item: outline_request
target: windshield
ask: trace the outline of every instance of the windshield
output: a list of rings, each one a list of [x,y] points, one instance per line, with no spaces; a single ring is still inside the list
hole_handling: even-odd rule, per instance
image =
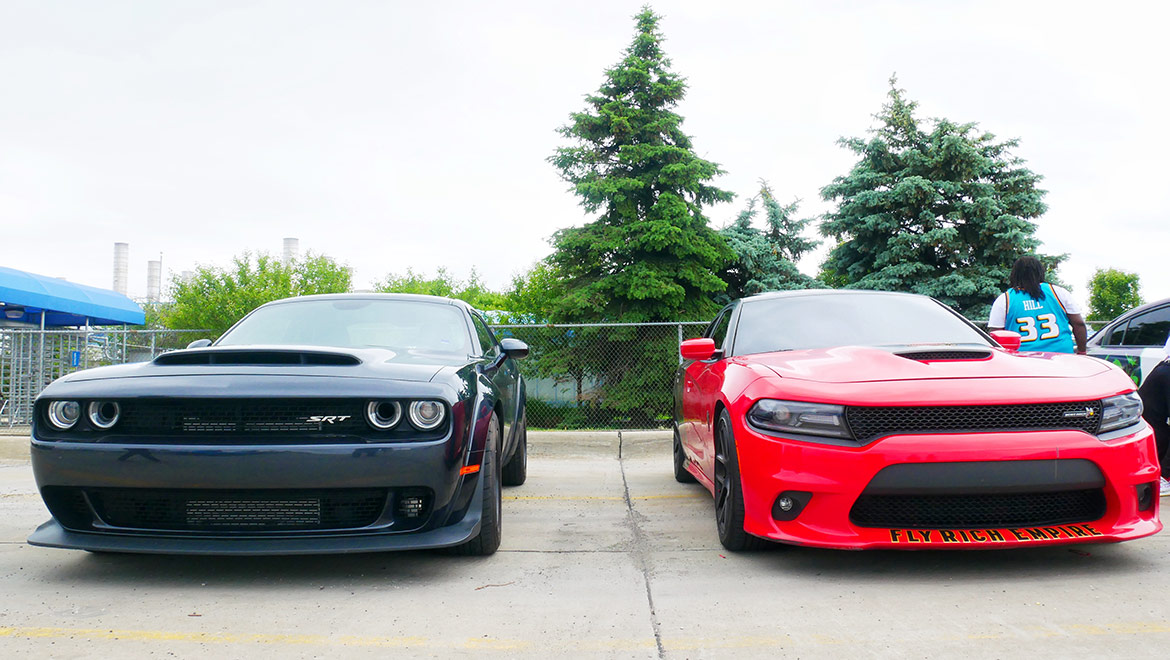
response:
[[[351,348],[378,347],[404,352],[443,353],[464,356],[470,355],[470,336],[464,316],[460,309],[451,305],[421,301],[361,299],[340,300],[307,300],[278,304],[256,310],[216,342],[216,346],[232,346],[256,344],[325,346]]]
[[[925,297],[860,293],[854,294],[816,295],[744,301],[734,340],[734,353],[738,355],[788,350],[824,348],[849,345],[876,346],[929,343],[990,345],[982,334],[940,303]]]

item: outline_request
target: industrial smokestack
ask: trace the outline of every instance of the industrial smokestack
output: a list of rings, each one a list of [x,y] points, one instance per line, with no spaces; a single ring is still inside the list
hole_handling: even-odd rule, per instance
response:
[[[286,264],[290,264],[298,258],[299,248],[299,238],[284,238],[283,243],[282,262]]]
[[[113,290],[123,295],[127,295],[128,278],[129,244],[122,242],[114,242],[114,249],[113,276]]]
[[[147,301],[156,303],[160,300],[161,280],[161,272],[162,264],[161,260],[150,260],[147,265]]]

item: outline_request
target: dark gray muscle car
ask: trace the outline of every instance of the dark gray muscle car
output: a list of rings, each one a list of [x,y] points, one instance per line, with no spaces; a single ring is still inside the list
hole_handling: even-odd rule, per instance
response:
[[[479,314],[463,302],[438,297],[384,294],[305,296],[269,303],[254,310],[213,343],[204,339],[148,362],[80,371],[54,382],[37,398],[32,435],[32,462],[38,487],[52,517],[28,539],[33,545],[101,551],[191,554],[298,554],[446,548],[462,554],[487,555],[496,551],[501,539],[501,485],[520,485],[526,478],[525,384],[513,360],[527,355],[527,346],[514,339],[497,340]]]

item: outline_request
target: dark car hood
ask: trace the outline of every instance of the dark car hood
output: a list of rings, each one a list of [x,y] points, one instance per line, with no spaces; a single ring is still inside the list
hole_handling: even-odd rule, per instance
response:
[[[416,382],[432,381],[441,370],[466,366],[473,358],[430,353],[426,354],[394,351],[380,348],[357,349],[307,346],[231,346],[190,349],[163,354],[154,361],[89,369],[66,376],[62,382],[79,382],[117,378],[179,376],[261,375],[266,376],[320,376],[346,378],[372,378]]]
[[[1064,354],[1038,353],[1011,353],[998,349],[987,349],[982,352],[991,354],[983,359],[924,361],[898,355],[930,350],[974,351],[972,347],[925,346],[881,347],[845,346],[825,349],[801,350],[747,355],[737,359],[765,366],[781,377],[828,383],[859,383],[863,382],[977,378],[1086,378],[1108,371],[1110,366],[1094,358]]]

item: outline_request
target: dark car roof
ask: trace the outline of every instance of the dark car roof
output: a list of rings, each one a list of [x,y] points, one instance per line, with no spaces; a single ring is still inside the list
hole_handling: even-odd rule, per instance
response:
[[[1100,339],[1105,331],[1116,326],[1121,322],[1125,321],[1135,316],[1159,307],[1170,304],[1170,298],[1165,298],[1160,300],[1154,301],[1137,307],[1123,313],[1107,322],[1089,338],[1089,342],[1092,343]]]

